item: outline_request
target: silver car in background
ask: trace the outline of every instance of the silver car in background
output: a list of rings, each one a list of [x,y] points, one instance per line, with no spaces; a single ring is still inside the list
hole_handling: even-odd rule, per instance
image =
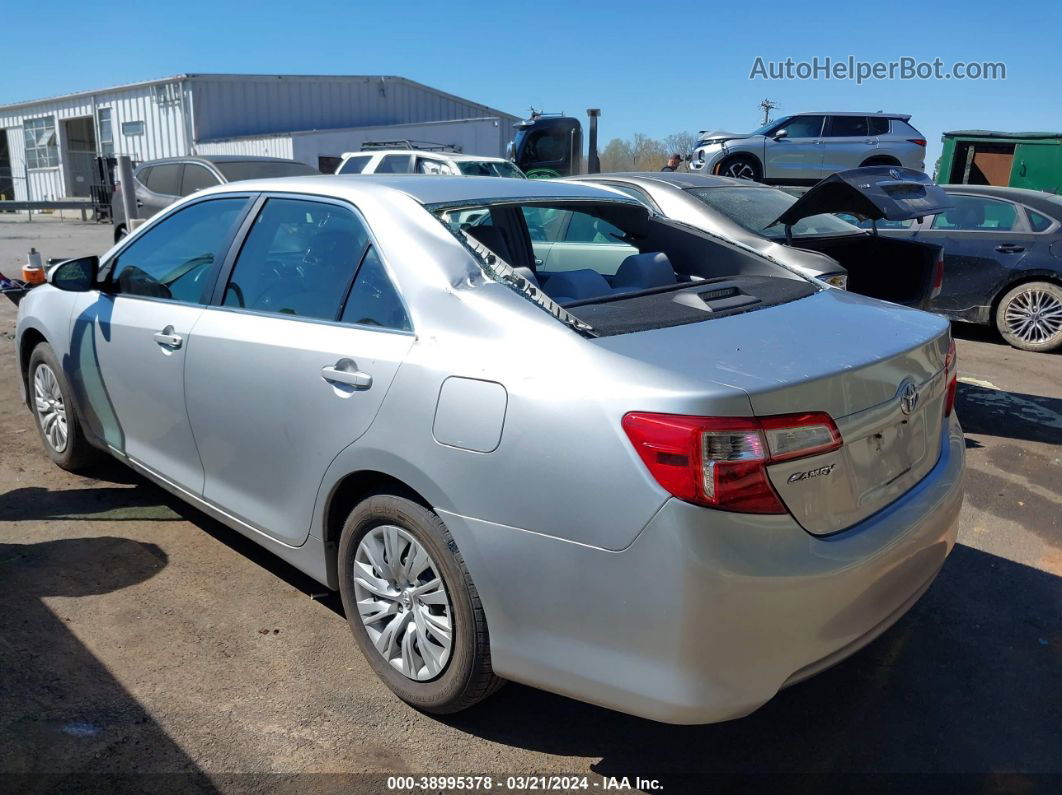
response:
[[[790,115],[769,123],[750,133],[734,133],[717,130],[700,132],[691,159],[690,168],[696,172],[776,184],[809,185],[831,174],[850,169],[875,165],[901,166],[923,172],[927,139],[909,123],[910,116],[905,114],[837,112],[817,112]]]
[[[454,712],[476,703],[509,679],[652,719],[678,723],[714,722],[748,714],[783,688],[842,660],[895,623],[929,587],[955,542],[964,468],[964,438],[953,411],[957,368],[947,322],[935,316],[822,286],[735,244],[659,216],[616,192],[561,182],[469,177],[322,177],[241,182],[201,191],[164,211],[104,255],[62,262],[20,304],[16,332],[23,386],[47,453],[60,467],[81,468],[103,450],[340,593],[354,637],[371,667],[398,696],[428,713]],[[614,267],[550,270],[537,265],[528,222],[551,221],[558,212],[599,238],[634,248]]]

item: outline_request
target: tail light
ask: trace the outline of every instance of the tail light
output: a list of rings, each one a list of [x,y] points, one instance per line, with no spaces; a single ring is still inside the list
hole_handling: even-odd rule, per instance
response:
[[[957,391],[957,354],[955,340],[951,339],[946,357],[945,366],[946,380],[947,384],[944,407],[944,416],[949,417],[953,412]]]
[[[624,416],[621,424],[640,457],[659,484],[674,497],[701,505],[735,512],[765,514],[783,514],[787,510],[769,481],[766,469],[769,464],[837,450],[843,440],[832,418],[821,412],[752,418],[709,417],[633,412]]]
[[[944,257],[942,249],[935,264],[933,284],[931,293],[931,297],[935,298],[941,293],[944,277]]]
[[[910,142],[924,148],[927,144],[927,140],[923,138],[917,138],[913,139],[906,139]]]

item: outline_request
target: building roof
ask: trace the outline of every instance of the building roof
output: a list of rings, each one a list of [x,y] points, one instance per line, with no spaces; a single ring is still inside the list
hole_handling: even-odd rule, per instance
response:
[[[944,137],[971,137],[988,138],[1011,139],[1045,139],[1062,138],[1062,132],[1033,131],[1027,132],[1011,132],[984,130],[961,130],[957,131],[950,131],[942,133]]]
[[[107,92],[127,90],[168,83],[187,81],[234,80],[261,81],[280,80],[292,82],[301,81],[332,81],[375,80],[402,83],[444,98],[480,108],[486,111],[492,116],[500,116],[516,120],[520,117],[499,110],[400,76],[384,75],[328,75],[208,73],[182,73],[177,75],[87,90],[72,92],[65,94],[4,104],[0,104],[0,112],[12,110],[18,108]]]

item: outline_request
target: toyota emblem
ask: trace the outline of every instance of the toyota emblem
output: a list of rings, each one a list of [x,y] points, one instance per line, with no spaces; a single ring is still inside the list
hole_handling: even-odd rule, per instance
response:
[[[901,388],[899,392],[900,406],[902,412],[906,415],[912,414],[917,406],[919,399],[919,395],[917,387],[912,382],[907,382]]]

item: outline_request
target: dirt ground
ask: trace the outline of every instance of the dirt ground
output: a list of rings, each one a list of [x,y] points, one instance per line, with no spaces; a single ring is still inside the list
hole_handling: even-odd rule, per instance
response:
[[[957,410],[967,434],[969,473],[959,543],[935,585],[905,618],[868,648],[828,672],[787,690],[748,718],[717,725],[679,728],[645,721],[512,684],[478,708],[444,720],[419,714],[393,697],[375,677],[354,646],[337,597],[242,537],[114,463],[89,478],[61,472],[44,455],[29,412],[18,400],[12,304],[0,305],[0,785],[36,790],[105,788],[103,782],[154,789],[384,791],[387,774],[504,776],[535,772],[587,775],[593,790],[613,776],[656,778],[667,791],[759,783],[770,789],[818,791],[827,779],[865,787],[867,774],[922,774],[930,779],[905,779],[905,789],[1047,792],[1062,786],[1062,356],[1011,350],[986,329],[957,328],[961,383]],[[21,221],[0,215],[0,271],[12,276],[31,244],[50,257],[101,252],[108,244],[110,228],[91,224]]]

